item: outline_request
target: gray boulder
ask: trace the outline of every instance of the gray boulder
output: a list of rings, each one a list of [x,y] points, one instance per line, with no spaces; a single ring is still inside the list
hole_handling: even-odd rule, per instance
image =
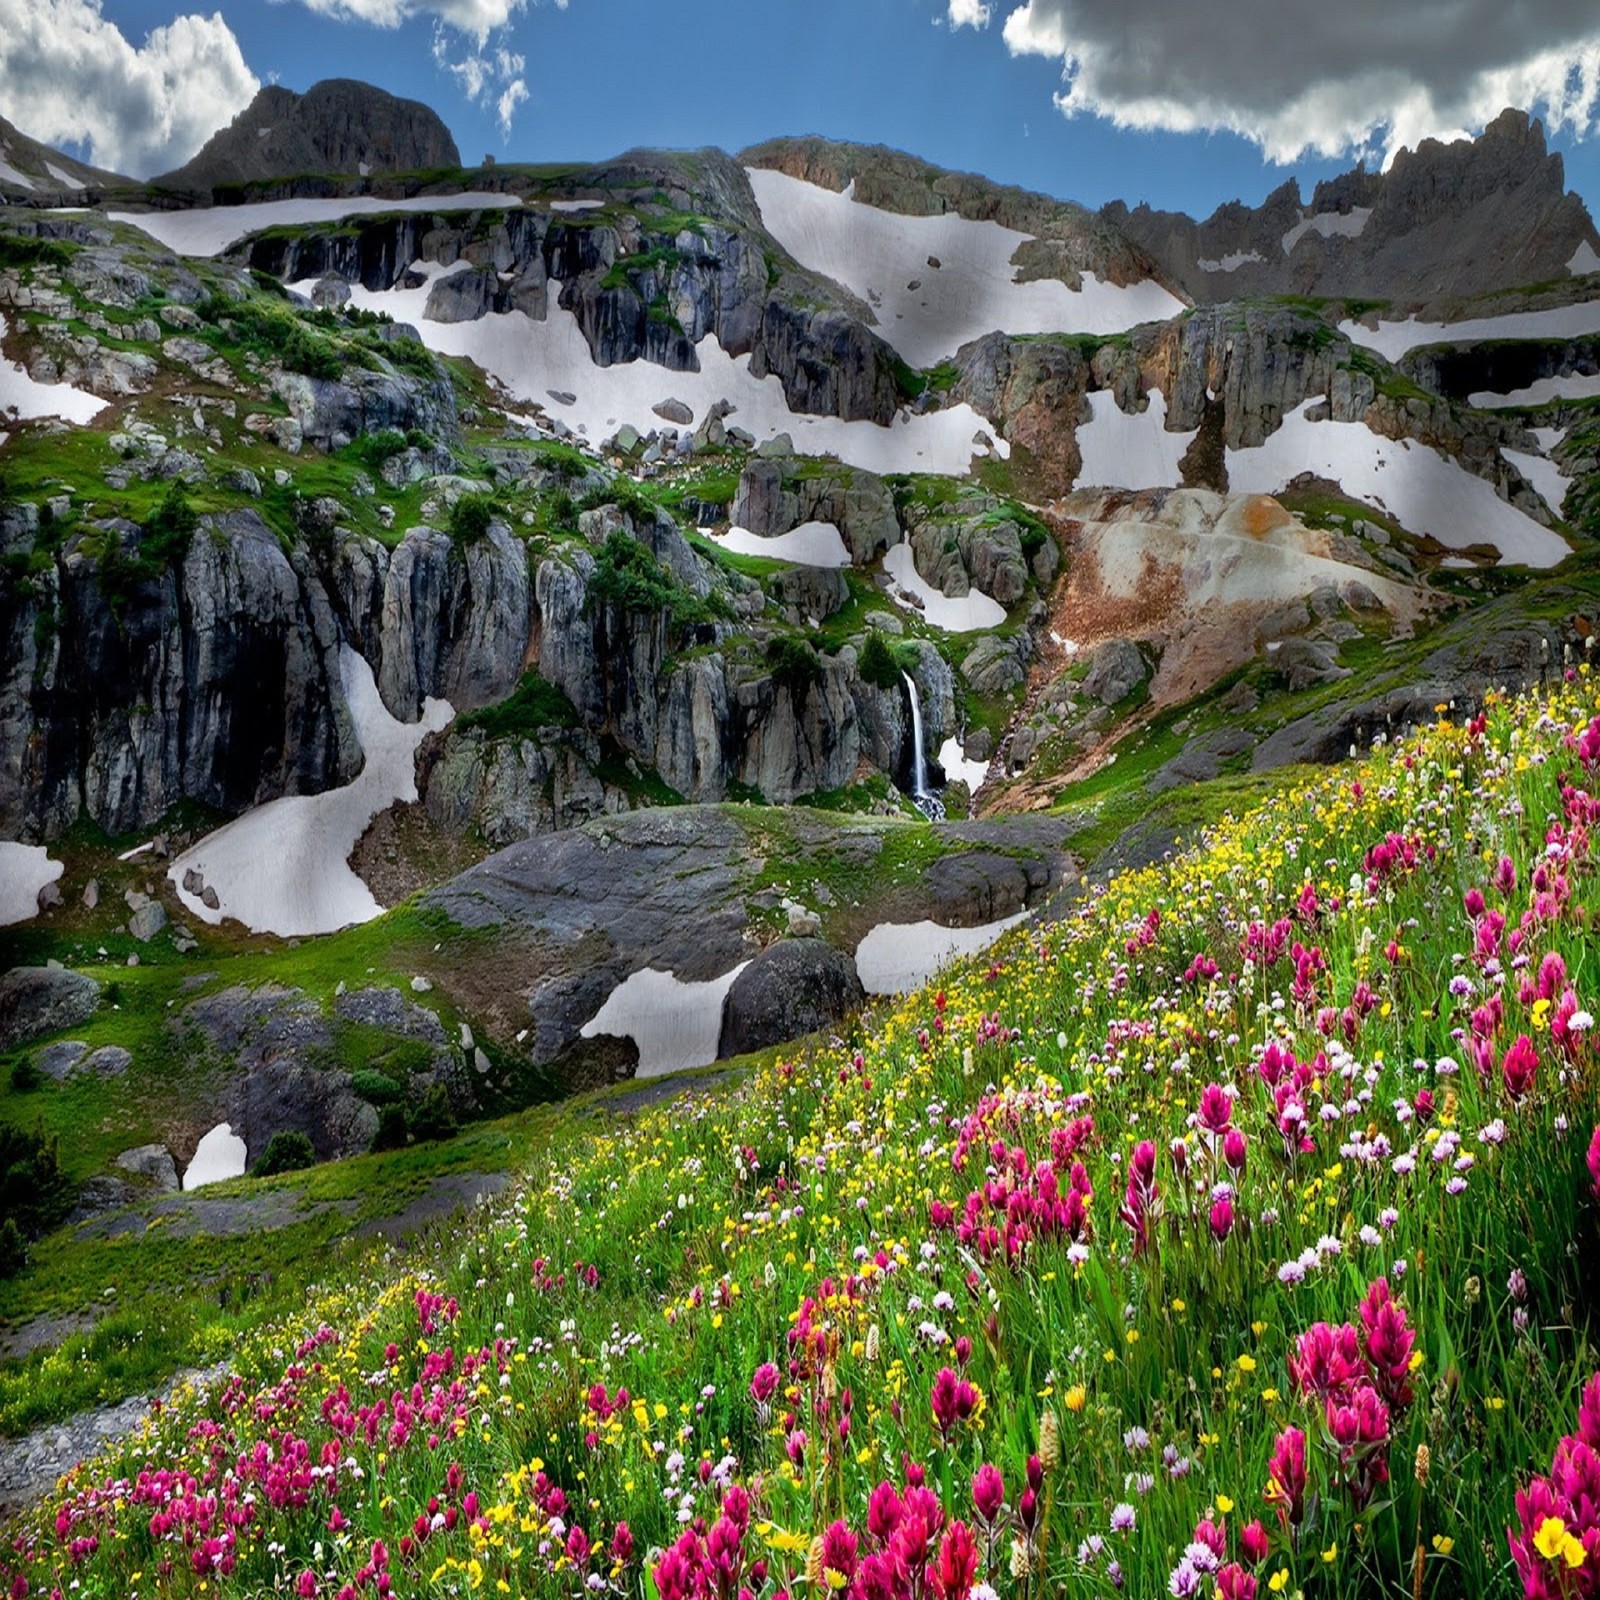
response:
[[[817,938],[797,938],[778,941],[755,958],[736,979],[725,1001],[718,1055],[721,1059],[764,1048],[836,1026],[865,1003],[865,994],[852,957]]]
[[[1083,682],[1086,694],[1108,706],[1114,705],[1125,699],[1147,680],[1148,670],[1138,647],[1125,638],[1106,641],[1095,650],[1088,675]]]
[[[15,967],[0,977],[0,1048],[7,1048],[21,1041],[66,1029],[88,1020],[97,1008],[101,988],[93,979],[83,974],[59,968]]]

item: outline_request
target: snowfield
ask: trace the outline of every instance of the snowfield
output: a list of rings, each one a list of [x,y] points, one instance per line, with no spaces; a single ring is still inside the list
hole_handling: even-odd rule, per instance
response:
[[[1436,343],[1469,343],[1499,339],[1570,338],[1600,332],[1600,299],[1545,310],[1505,314],[1446,323],[1421,322],[1413,318],[1400,322],[1380,322],[1375,330],[1351,319],[1340,323],[1338,329],[1354,342],[1396,361],[1413,348]]]
[[[989,762],[966,759],[961,741],[953,734],[942,743],[937,755],[938,764],[944,769],[947,782],[961,781],[967,785],[970,793],[975,794],[985,781],[989,768]]]
[[[430,350],[472,360],[521,401],[535,404],[596,444],[629,422],[643,434],[662,426],[652,407],[671,396],[684,401],[698,417],[724,398],[736,407],[728,420],[763,441],[787,432],[801,454],[833,454],[849,464],[880,473],[911,471],[963,476],[970,471],[977,433],[993,436],[988,421],[966,404],[917,416],[903,410],[890,426],[792,412],[776,375],[757,378],[749,371],[749,356],[730,357],[711,334],[698,344],[699,373],[673,372],[644,360],[602,368],[597,366],[574,315],[558,305],[561,281],[550,279],[548,317],[541,323],[521,312],[493,313],[470,323],[438,323],[423,316],[432,282],[464,267],[417,262],[410,269],[429,280],[419,288],[369,291],[352,284],[351,304],[384,312],[415,327]],[[1010,446],[996,438],[992,450],[1005,458]]]
[[[349,856],[371,820],[394,803],[416,801],[415,752],[426,734],[446,727],[454,713],[447,701],[427,698],[419,722],[398,722],[382,703],[370,665],[347,645],[340,653],[341,680],[365,760],[360,774],[349,785],[314,796],[287,796],[258,807],[202,839],[169,867],[167,875],[187,910],[212,926],[231,916],[254,931],[293,936],[330,932],[377,917],[383,909],[349,864]],[[221,906],[214,910],[182,887],[185,875],[192,868],[217,895]]]
[[[883,557],[883,568],[894,582],[889,595],[898,605],[923,617],[930,624],[946,632],[961,633],[995,628],[1004,622],[1006,613],[998,601],[976,589],[961,597],[948,597],[925,580],[917,570],[910,544],[903,542],[890,548]]]
[[[66,384],[46,384],[35,381],[19,363],[7,360],[0,354],[0,422],[54,416],[82,425],[90,422],[108,403],[88,392]],[[4,339],[9,328],[4,317],[0,315],[0,342]]]
[[[1160,389],[1151,389],[1145,411],[1131,414],[1122,412],[1110,390],[1093,391],[1087,397],[1094,418],[1078,429],[1077,436],[1083,467],[1073,487],[1116,487],[1130,489],[1174,487],[1181,483],[1180,461],[1199,431],[1170,432],[1165,428],[1166,402]]]
[[[988,333],[1120,332],[1146,321],[1167,319],[1184,309],[1181,301],[1152,281],[1120,288],[1086,273],[1078,292],[1057,280],[1017,281],[1012,256],[1031,236],[990,222],[974,222],[952,213],[931,217],[908,217],[854,201],[850,188],[840,194],[772,170],[746,168],[768,231],[798,262],[846,287],[873,307],[881,334],[913,367],[929,368],[968,341]]]
[[[685,982],[672,973],[648,968],[635,972],[612,992],[602,1007],[580,1030],[581,1037],[632,1037],[640,1052],[637,1076],[643,1078],[711,1064],[718,1057],[724,1001],[735,980],[749,963],[745,961],[717,979]]]
[[[952,928],[927,920],[906,924],[880,924],[871,929],[860,941],[855,956],[858,974],[867,993],[875,995],[901,995],[918,988],[955,959],[985,950],[1009,929],[1027,920],[1033,913],[1026,910],[1004,919],[974,927]]]
[[[843,568],[851,565],[851,555],[835,524],[809,521],[781,535],[761,536],[736,526],[730,526],[725,534],[719,535],[708,529],[699,530],[724,548],[734,553],[784,561],[815,568]]]
[[[1282,236],[1281,244],[1285,254],[1290,254],[1301,239],[1309,233],[1315,233],[1322,237],[1357,237],[1362,233],[1371,214],[1371,208],[1353,208],[1349,213],[1323,212],[1304,218]]]
[[[1361,423],[1310,420],[1305,414],[1317,401],[1308,401],[1285,417],[1282,425],[1259,447],[1226,451],[1230,487],[1235,493],[1276,494],[1301,473],[1309,471],[1338,482],[1346,493],[1381,508],[1412,533],[1430,535],[1452,550],[1488,543],[1500,551],[1501,565],[1554,566],[1570,552],[1564,540],[1500,498],[1492,486],[1423,444],[1385,438]]]
[[[1569,484],[1557,465],[1545,455],[1503,447],[1501,453],[1506,460],[1514,465],[1543,498],[1551,511],[1559,515]]]
[[[38,894],[44,887],[60,879],[64,871],[64,862],[50,859],[47,847],[0,840],[0,926],[7,926],[30,920],[38,914]]]
[[[111,212],[108,219],[138,228],[178,254],[193,257],[214,257],[245,236],[268,227],[340,221],[346,217],[396,212],[441,212],[504,209],[522,204],[516,195],[482,192],[394,199],[362,196],[335,198],[304,198],[195,210],[145,213]]]
[[[1231,273],[1248,264],[1264,262],[1265,258],[1257,251],[1253,249],[1247,252],[1232,253],[1219,259],[1199,258],[1197,264],[1200,269],[1209,272]]]
[[[1480,391],[1469,394],[1470,405],[1485,409],[1539,406],[1555,400],[1584,399],[1600,396],[1600,374],[1582,374],[1572,373],[1540,379],[1521,389],[1506,392]]]
[[[1600,271],[1600,255],[1588,240],[1580,243],[1567,265],[1567,269],[1574,277]]]

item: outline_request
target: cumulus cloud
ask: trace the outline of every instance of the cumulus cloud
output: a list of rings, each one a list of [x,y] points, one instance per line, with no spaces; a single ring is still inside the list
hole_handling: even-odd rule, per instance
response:
[[[948,0],[948,19],[952,31],[967,25],[977,30],[987,27],[991,18],[991,5],[984,0]]]
[[[391,28],[418,16],[428,16],[472,38],[481,51],[492,32],[506,27],[515,15],[526,10],[528,0],[302,0],[309,10],[341,20],[359,21]]]
[[[21,131],[52,145],[85,145],[92,163],[141,177],[179,165],[249,103],[260,84],[245,62],[236,39],[221,15],[184,14],[152,30],[137,48],[102,12],[99,0],[0,0],[0,107]]]
[[[525,56],[502,43],[492,45],[485,41],[459,55],[452,56],[451,38],[442,24],[436,23],[432,47],[435,63],[455,78],[469,102],[492,107],[503,137],[508,137],[517,107],[530,97],[523,73],[526,66]]]
[[[1309,152],[1332,157],[1376,146],[1387,155],[1428,136],[1450,138],[1480,127],[1508,104],[1542,112],[1550,126],[1582,136],[1594,131],[1600,106],[1600,21],[1593,0],[1541,0],[1538,5],[1482,0],[1215,0],[1030,0],[1012,5],[1002,29],[1012,54],[1061,59],[1065,82],[1055,102],[1066,115],[1093,114],[1129,129],[1178,131],[1229,130],[1253,140],[1274,162],[1287,163]],[[972,20],[976,0],[946,0],[952,28]]]

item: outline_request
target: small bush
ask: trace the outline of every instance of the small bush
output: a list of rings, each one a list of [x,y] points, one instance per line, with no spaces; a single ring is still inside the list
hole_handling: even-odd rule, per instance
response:
[[[38,1089],[43,1081],[43,1074],[31,1058],[24,1057],[17,1062],[12,1070],[10,1084],[12,1091],[18,1093],[32,1092]]]
[[[857,670],[861,681],[882,690],[890,690],[899,687],[904,669],[896,648],[878,631],[869,632],[858,659]]]
[[[588,588],[589,602],[614,604],[629,611],[658,612],[670,608],[680,597],[680,587],[644,544],[626,533],[614,531],[600,551]]]
[[[451,508],[448,521],[448,530],[452,538],[462,544],[474,543],[486,537],[495,514],[495,503],[490,495],[463,495]]]
[[[8,1216],[0,1226],[0,1280],[11,1278],[20,1273],[27,1264],[28,1258],[27,1242],[14,1219]]]
[[[821,662],[815,651],[799,639],[787,634],[778,634],[769,640],[765,653],[766,660],[776,682],[789,692],[791,700],[797,703],[804,699],[809,690],[821,682],[823,674]]]
[[[404,1149],[408,1141],[408,1124],[404,1108],[399,1104],[390,1104],[379,1107],[378,1123],[370,1147],[372,1152]]]
[[[405,1091],[403,1085],[383,1071],[363,1067],[351,1074],[351,1089],[361,1098],[379,1108],[404,1101]]]
[[[458,1127],[456,1115],[445,1087],[436,1083],[431,1085],[410,1115],[409,1129],[412,1136],[419,1141],[434,1141],[448,1139],[456,1134]]]
[[[297,1131],[278,1131],[272,1135],[265,1151],[252,1170],[252,1175],[259,1178],[310,1168],[316,1164],[315,1152],[310,1140],[305,1134]]]
[[[568,728],[578,726],[578,713],[564,692],[533,670],[524,675],[516,690],[505,700],[458,718],[457,727],[463,731],[479,729],[490,739],[529,737],[547,728]]]

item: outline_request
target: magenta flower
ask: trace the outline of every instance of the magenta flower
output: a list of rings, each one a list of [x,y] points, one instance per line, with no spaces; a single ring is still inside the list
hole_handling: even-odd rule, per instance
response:
[[[973,1480],[972,1491],[974,1507],[980,1519],[986,1524],[992,1525],[998,1517],[1004,1505],[1004,1483],[1000,1472],[993,1464],[986,1463],[980,1467]]]
[[[1242,1173],[1246,1165],[1248,1146],[1247,1136],[1238,1127],[1230,1127],[1224,1135],[1222,1148],[1225,1162],[1234,1173]]]
[[[1306,1458],[1306,1437],[1301,1429],[1290,1427],[1279,1435],[1269,1462],[1269,1477],[1265,1492],[1266,1501],[1275,1508],[1285,1525],[1297,1527],[1304,1518],[1307,1479]]]
[[[1587,1154],[1587,1165],[1592,1181],[1593,1198],[1600,1199],[1600,1125],[1596,1125]]]
[[[1225,1195],[1214,1202],[1210,1211],[1209,1224],[1212,1235],[1218,1243],[1225,1241],[1233,1229],[1235,1221],[1232,1200]]]
[[[1230,1127],[1232,1118],[1232,1099],[1224,1087],[1216,1083],[1209,1083],[1202,1092],[1199,1110],[1200,1125],[1213,1134],[1222,1134]]]
[[[1219,1571],[1216,1580],[1216,1593],[1220,1600],[1256,1600],[1257,1579],[1236,1563],[1230,1563]]]
[[[1533,1088],[1538,1068],[1538,1057],[1532,1041],[1526,1033],[1519,1035],[1506,1052],[1501,1064],[1502,1078],[1507,1092],[1513,1100],[1520,1100]]]
[[[779,1375],[777,1367],[770,1361],[758,1367],[750,1382],[750,1393],[758,1405],[766,1405],[770,1402],[778,1387]]]
[[[1260,1520],[1256,1518],[1241,1531],[1240,1538],[1241,1550],[1254,1565],[1264,1560],[1269,1552],[1269,1538],[1265,1529]]]
[[[1387,1280],[1380,1278],[1372,1283],[1360,1307],[1360,1316],[1365,1332],[1365,1352],[1374,1372],[1378,1390],[1387,1404],[1398,1409],[1410,1406],[1414,1392],[1408,1380],[1415,1335],[1408,1325],[1405,1311],[1393,1300]]]

